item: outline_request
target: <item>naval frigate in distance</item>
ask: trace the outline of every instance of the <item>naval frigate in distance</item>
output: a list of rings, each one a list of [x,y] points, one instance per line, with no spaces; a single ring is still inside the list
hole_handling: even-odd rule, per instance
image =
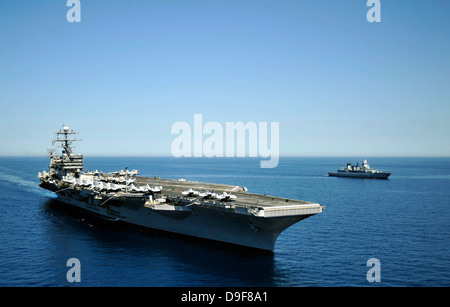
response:
[[[360,167],[358,162],[356,166],[352,166],[351,163],[347,163],[347,166],[340,169],[335,172],[329,172],[328,174],[329,176],[342,177],[363,178],[386,179],[392,174],[382,171],[371,169],[366,159],[364,159]]]
[[[295,223],[311,216],[322,212],[322,205],[317,203],[250,193],[244,187],[228,185],[192,182],[184,180],[171,180],[138,176],[140,171],[127,169],[108,173],[96,171],[83,171],[83,155],[72,153],[72,143],[79,140],[69,138],[76,132],[64,126],[57,133],[53,143],[58,143],[62,149],[61,154],[49,153],[50,160],[49,171],[39,172],[40,186],[55,193],[60,202],[76,207],[105,220],[116,222],[123,222],[143,227],[239,245],[264,250],[273,251],[277,237],[281,232]]]

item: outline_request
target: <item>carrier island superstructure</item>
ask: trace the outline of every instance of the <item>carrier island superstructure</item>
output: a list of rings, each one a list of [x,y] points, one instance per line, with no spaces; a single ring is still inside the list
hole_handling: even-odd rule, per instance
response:
[[[76,207],[105,220],[128,223],[142,227],[156,229],[179,234],[224,242],[265,250],[273,251],[277,237],[284,230],[295,223],[311,216],[322,212],[322,205],[315,203],[265,195],[254,194],[239,186],[192,182],[184,180],[161,179],[156,177],[150,178],[138,176],[139,171],[127,169],[106,174],[98,171],[83,171],[83,155],[72,153],[72,143],[77,140],[70,138],[75,132],[66,126],[55,133],[57,137],[52,142],[58,143],[63,150],[59,156],[53,151],[49,152],[50,160],[49,170],[38,173],[41,187],[54,192],[60,202]]]

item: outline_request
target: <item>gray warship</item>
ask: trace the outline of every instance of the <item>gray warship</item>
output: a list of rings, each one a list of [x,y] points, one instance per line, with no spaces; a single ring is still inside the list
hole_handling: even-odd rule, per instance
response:
[[[60,202],[79,208],[102,219],[114,222],[122,222],[153,229],[259,249],[273,252],[276,240],[281,232],[295,223],[311,216],[322,212],[322,205],[317,203],[250,193],[244,187],[228,185],[192,182],[184,180],[172,180],[139,176],[139,171],[126,169],[114,172],[104,173],[97,171],[83,171],[83,155],[72,153],[72,143],[79,140],[71,138],[75,132],[64,125],[56,134],[53,144],[58,143],[62,149],[61,155],[49,150],[50,163],[48,171],[39,172],[40,187],[54,192]]]
[[[347,163],[347,166],[340,169],[336,172],[329,172],[328,174],[329,176],[342,177],[365,178],[383,179],[387,179],[392,174],[377,170],[371,169],[368,163],[367,164],[367,159],[364,159],[360,167],[358,162],[356,166],[352,166],[351,163]]]

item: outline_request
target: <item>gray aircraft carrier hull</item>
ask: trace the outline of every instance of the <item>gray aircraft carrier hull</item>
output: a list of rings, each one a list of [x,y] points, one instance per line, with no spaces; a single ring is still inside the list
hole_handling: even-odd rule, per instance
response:
[[[58,193],[58,200],[66,204],[73,206],[110,221],[119,221],[142,227],[160,230],[200,238],[218,241],[270,251],[274,250],[276,239],[282,231],[293,224],[318,212],[318,208],[311,208],[311,214],[288,216],[272,217],[268,218],[245,215],[199,206],[189,206],[190,211],[170,212],[163,210],[156,210],[137,204],[133,204],[128,201],[120,205],[116,204],[102,207],[97,205],[89,204],[84,201],[78,200],[69,191],[65,193]]]

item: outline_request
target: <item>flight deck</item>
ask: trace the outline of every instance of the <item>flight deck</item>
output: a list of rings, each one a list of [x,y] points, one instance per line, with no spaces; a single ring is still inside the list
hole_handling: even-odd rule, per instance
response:
[[[162,195],[169,197],[183,198],[189,201],[195,201],[205,204],[226,204],[236,207],[251,208],[262,211],[257,215],[263,217],[291,215],[305,215],[316,214],[322,212],[322,205],[316,203],[299,200],[259,194],[249,193],[246,188],[238,186],[190,181],[181,180],[161,179],[157,177],[145,177],[135,176],[135,184],[141,185],[162,186]],[[190,197],[185,195],[188,191],[215,193],[218,195],[224,192],[237,197],[233,200],[223,201],[213,198],[207,198],[191,195]]]

